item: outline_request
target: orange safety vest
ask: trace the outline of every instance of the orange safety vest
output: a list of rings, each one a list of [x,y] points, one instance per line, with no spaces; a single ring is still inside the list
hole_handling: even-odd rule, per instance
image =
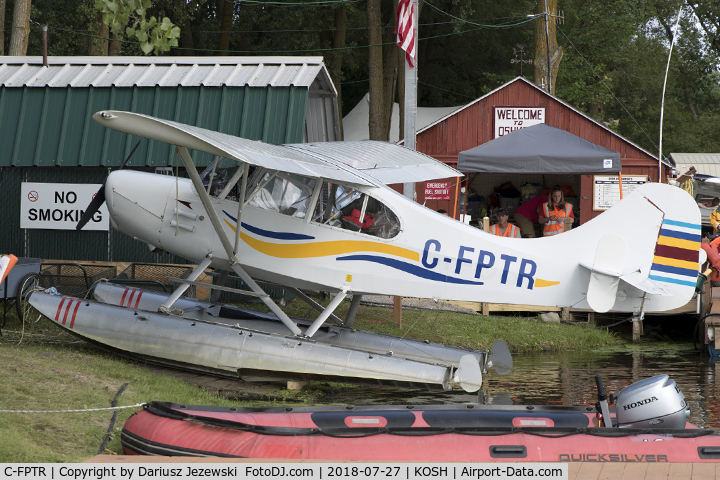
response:
[[[561,218],[557,221],[552,221],[548,220],[543,229],[543,236],[547,236],[556,235],[564,232],[564,224],[563,217],[569,217],[572,210],[572,204],[565,202],[565,210],[560,210],[555,205],[550,213],[547,203],[543,203],[543,216],[549,219],[550,216],[555,215]]]
[[[504,232],[500,232],[500,230],[497,224],[496,224],[491,227],[490,232],[495,235],[503,237],[514,238],[516,237],[516,231],[519,231],[518,227],[512,224],[508,224],[508,226]]]

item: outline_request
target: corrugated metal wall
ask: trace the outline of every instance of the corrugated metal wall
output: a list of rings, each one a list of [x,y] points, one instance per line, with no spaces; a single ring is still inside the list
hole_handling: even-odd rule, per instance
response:
[[[308,89],[293,87],[179,87],[170,87],[0,88],[0,189],[2,193],[3,233],[0,237],[0,252],[24,256],[59,260],[185,263],[183,259],[167,254],[159,256],[151,254],[147,246],[113,230],[109,232],[52,230],[20,230],[21,182],[65,183],[102,183],[109,171],[108,167],[119,167],[139,138],[102,127],[92,120],[92,114],[101,110],[123,110],[146,114],[269,143],[301,143],[303,139]],[[143,138],[127,167],[142,168],[175,165],[176,159],[171,145]],[[212,155],[193,152],[193,157],[200,168],[212,161]]]
[[[18,256],[60,260],[89,261],[157,262],[162,263],[187,263],[184,259],[165,253],[159,256],[151,253],[147,245],[114,230],[109,232],[92,231],[20,229],[21,183],[26,182],[53,183],[102,183],[108,172],[108,168],[98,167],[93,168],[77,167],[64,168],[48,167],[0,167],[0,192],[2,192],[3,232],[0,236],[0,252],[14,254]]]
[[[12,88],[0,87],[0,166],[119,166],[138,139],[126,134],[106,129],[94,122],[91,117],[100,110],[122,110],[145,114],[269,143],[301,143],[303,138],[308,89],[289,87],[278,88],[180,87],[91,88]],[[170,145],[144,139],[130,162],[129,166],[162,166],[174,164],[174,150]],[[211,159],[211,155],[194,156],[198,165],[205,166]]]

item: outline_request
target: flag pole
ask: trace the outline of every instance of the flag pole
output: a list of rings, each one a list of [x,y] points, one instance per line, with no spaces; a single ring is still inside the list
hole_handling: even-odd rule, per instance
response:
[[[404,144],[408,149],[416,150],[416,121],[417,99],[417,55],[413,55],[415,64],[413,68],[406,54],[405,69],[405,99],[404,103],[405,107],[404,118]],[[412,48],[417,52],[418,26],[418,0],[409,0],[407,3],[411,4],[412,28]],[[415,201],[415,182],[403,183],[403,195]]]

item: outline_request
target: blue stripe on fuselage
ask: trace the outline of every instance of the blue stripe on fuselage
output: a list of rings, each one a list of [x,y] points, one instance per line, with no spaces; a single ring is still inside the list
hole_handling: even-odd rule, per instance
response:
[[[360,261],[367,261],[388,266],[395,269],[400,270],[420,278],[446,283],[473,285],[483,285],[485,282],[467,280],[448,276],[435,272],[431,271],[419,266],[395,259],[371,255],[362,254],[360,255],[351,255],[337,258],[338,261],[347,261],[351,260]]]

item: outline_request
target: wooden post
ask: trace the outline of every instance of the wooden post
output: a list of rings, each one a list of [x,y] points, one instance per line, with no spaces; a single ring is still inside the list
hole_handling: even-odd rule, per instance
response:
[[[643,331],[643,327],[642,320],[640,319],[633,319],[632,324],[633,322],[632,335],[632,341],[635,342],[639,342],[641,335],[642,337]]]
[[[291,390],[296,391],[302,390],[309,382],[308,381],[296,380],[288,380],[287,383],[287,390]]]
[[[401,327],[402,317],[402,297],[395,296],[393,299],[393,315],[394,325],[399,328]]]
[[[590,325],[596,325],[595,316],[595,312],[588,312],[587,323]]]
[[[487,217],[483,217],[483,227],[482,227],[485,232],[489,232],[490,230],[490,222],[489,217],[485,216]]]

